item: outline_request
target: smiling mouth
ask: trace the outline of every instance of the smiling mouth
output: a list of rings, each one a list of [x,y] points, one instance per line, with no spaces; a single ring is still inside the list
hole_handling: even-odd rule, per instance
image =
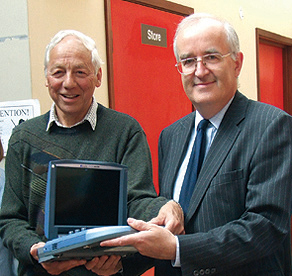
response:
[[[210,82],[206,82],[194,83],[194,86],[206,86],[214,83],[214,81]]]
[[[80,95],[68,95],[62,94],[62,96],[66,98],[71,99],[78,97]]]

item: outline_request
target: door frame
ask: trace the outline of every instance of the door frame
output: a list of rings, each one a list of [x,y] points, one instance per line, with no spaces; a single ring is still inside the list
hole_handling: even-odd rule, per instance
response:
[[[114,82],[113,65],[113,41],[111,13],[111,0],[104,0],[105,16],[106,40],[107,63],[108,85],[109,107],[115,110]],[[123,1],[130,2],[144,6],[175,14],[185,16],[189,15],[194,13],[194,9],[190,7],[185,6],[164,0],[121,0]]]
[[[256,28],[256,41],[257,77],[257,96],[260,100],[260,79],[259,56],[259,44],[261,43],[282,48],[283,52],[283,90],[284,110],[292,116],[292,83],[289,78],[292,74],[292,39],[258,28]]]

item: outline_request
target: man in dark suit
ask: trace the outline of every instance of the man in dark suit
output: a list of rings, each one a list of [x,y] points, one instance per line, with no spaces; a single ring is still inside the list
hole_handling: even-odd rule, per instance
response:
[[[142,255],[162,260],[156,266],[156,275],[182,275],[186,276],[201,275],[244,276],[291,275],[290,236],[291,189],[292,175],[292,118],[283,111],[269,105],[250,100],[237,90],[237,79],[242,68],[243,56],[239,49],[238,37],[233,28],[226,22],[204,14],[195,14],[184,19],[178,27],[174,41],[174,50],[177,60],[177,67],[182,77],[182,82],[186,93],[196,110],[173,124],[162,131],[159,142],[159,169],[160,195],[174,199],[184,205],[185,198],[180,198],[180,193],[186,183],[183,183],[196,134],[196,127],[203,118],[209,120],[206,132],[205,158],[190,198],[189,207],[185,207],[185,235],[175,236],[165,229],[155,224],[159,224],[159,216],[148,223],[130,218],[128,224],[142,232],[103,243],[103,245],[118,245],[133,244]]]

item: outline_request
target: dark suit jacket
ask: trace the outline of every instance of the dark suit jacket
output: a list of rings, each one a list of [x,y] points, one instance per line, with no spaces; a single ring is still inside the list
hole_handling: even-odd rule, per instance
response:
[[[292,179],[292,118],[284,112],[272,106],[249,100],[237,91],[235,97],[224,117],[205,160],[192,196],[189,210],[185,218],[185,225],[186,235],[179,236],[181,267],[181,272],[183,276],[204,275],[245,276],[291,275],[290,238],[291,187]],[[160,194],[170,199],[173,195],[173,187],[180,167],[185,155],[194,121],[195,112],[176,122],[162,131],[159,142],[159,170]],[[170,272],[166,273],[165,262],[161,262],[155,274],[169,276]]]

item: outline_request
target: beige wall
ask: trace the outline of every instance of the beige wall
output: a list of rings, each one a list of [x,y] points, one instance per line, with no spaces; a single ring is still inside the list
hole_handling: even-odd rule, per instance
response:
[[[105,32],[104,7],[103,0],[52,0],[47,1],[41,0],[28,0],[28,10],[29,32],[30,46],[31,64],[32,98],[36,98],[40,100],[42,114],[50,108],[52,102],[45,86],[45,80],[43,72],[43,60],[45,48],[50,39],[61,29],[74,29],[83,32],[93,38],[97,45],[101,57],[104,62],[106,61]],[[98,101],[108,106],[107,86],[106,63],[103,66],[103,81],[102,85],[95,93]]]
[[[61,29],[76,29],[85,33],[93,38],[96,42],[102,59],[106,61],[105,31],[104,14],[104,0],[51,0],[47,1],[43,0],[28,0],[28,18],[31,64],[32,97],[40,100],[42,114],[50,108],[51,102],[45,84],[45,79],[43,75],[43,60],[44,50],[46,45],[54,34]],[[241,43],[241,48],[245,56],[243,70],[240,77],[240,90],[249,97],[255,99],[257,94],[256,71],[256,63],[255,28],[257,27],[288,37],[292,38],[292,1],[288,0],[205,0],[198,1],[191,0],[173,0],[172,2],[192,7],[194,8],[195,12],[205,12],[212,13],[225,18],[230,21],[237,31],[239,35]],[[96,96],[99,102],[100,102],[108,107],[107,85],[106,62],[103,66],[103,83],[101,87],[96,90]],[[243,19],[240,18],[240,8],[243,12]]]

